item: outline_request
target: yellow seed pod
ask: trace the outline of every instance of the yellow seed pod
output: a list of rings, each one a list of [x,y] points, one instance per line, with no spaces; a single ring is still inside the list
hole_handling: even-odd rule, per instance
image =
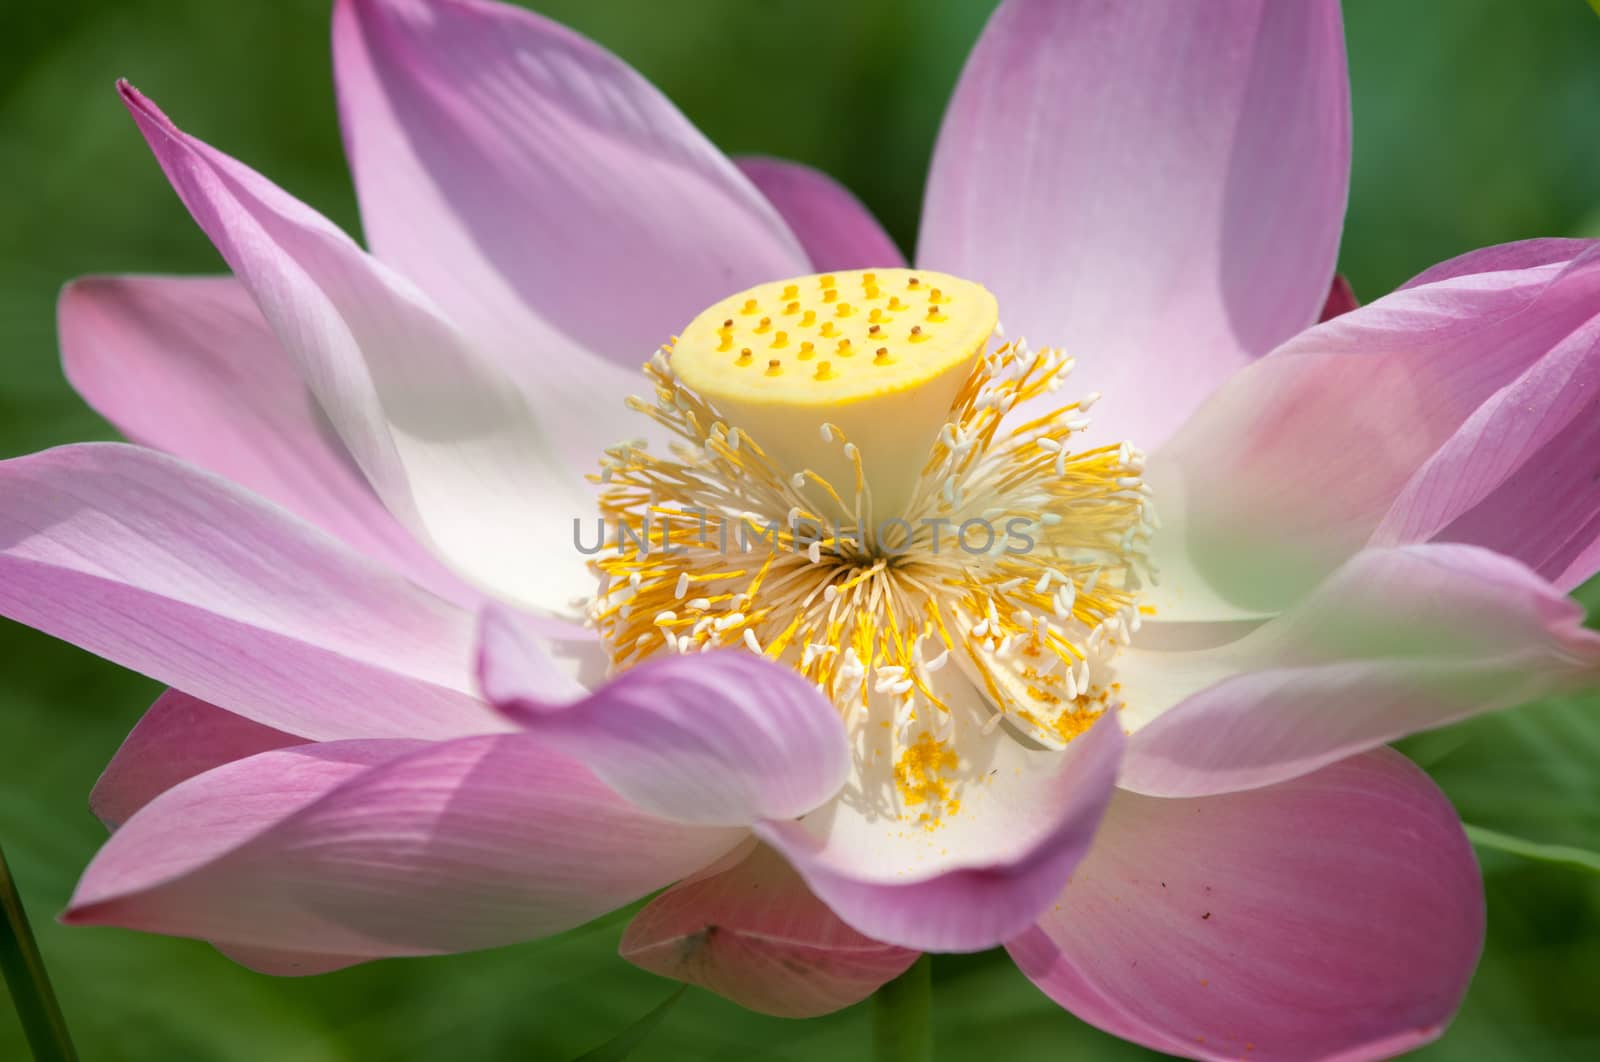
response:
[[[674,373],[791,471],[828,467],[839,475],[838,463],[825,455],[816,429],[823,422],[835,423],[859,449],[878,502],[886,507],[904,494],[897,480],[912,482],[954,400],[997,325],[997,303],[981,285],[927,270],[881,269],[782,280],[733,294],[700,313],[681,333],[671,353]],[[819,333],[837,345],[836,356],[809,372],[773,372],[753,358],[728,358],[726,339],[750,346],[756,335],[768,335],[774,316],[795,313],[795,302],[802,314],[830,318]],[[860,291],[869,284],[883,290],[936,291],[942,298],[937,310],[911,328],[890,326],[882,313],[867,314],[836,300],[839,289]],[[856,349],[871,353],[868,357],[849,357]]]

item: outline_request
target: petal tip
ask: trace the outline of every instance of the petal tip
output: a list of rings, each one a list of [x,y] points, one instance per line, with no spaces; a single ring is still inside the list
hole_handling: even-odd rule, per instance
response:
[[[117,83],[118,95],[148,141],[155,145],[155,138],[158,134],[167,139],[177,140],[184,137],[176,124],[147,96],[125,79],[119,79]]]
[[[126,78],[119,78],[114,84],[119,97],[130,110],[154,116],[164,117],[154,103],[137,88]]]

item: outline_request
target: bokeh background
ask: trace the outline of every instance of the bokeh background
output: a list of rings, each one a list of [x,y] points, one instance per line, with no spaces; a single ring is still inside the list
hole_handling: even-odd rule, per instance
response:
[[[0,837],[23,889],[82,1055],[95,1060],[566,1059],[607,1039],[667,996],[672,985],[626,965],[614,955],[625,913],[546,942],[447,959],[390,961],[310,980],[271,980],[230,964],[205,944],[53,924],[103,834],[84,802],[92,781],[158,688],[152,683],[17,626],[0,622]],[[221,262],[176,201],[111,89],[116,76],[129,76],[189,130],[252,164],[354,232],[359,224],[335,125],[325,0],[4,0],[0,31],[0,458],[114,433],[71,394],[57,366],[53,299],[64,280],[93,271],[215,273]],[[1355,118],[1355,170],[1341,268],[1367,300],[1435,262],[1480,245],[1545,235],[1600,235],[1600,18],[1581,0],[1346,0]],[[724,149],[785,155],[822,167],[855,189],[907,250],[913,246],[922,184],[942,108],[993,0],[538,0],[532,5],[605,43],[654,80]],[[1411,740],[1405,747],[1446,788],[1468,823],[1511,839],[1480,844],[1490,900],[1487,951],[1459,1021],[1420,1057],[1439,1060],[1600,1059],[1600,844],[1600,698],[1542,703]],[[1002,955],[939,958],[934,965],[937,1058],[1098,1059],[1153,1057],[1080,1025],[1032,988]],[[869,1040],[867,1007],[804,1023],[765,1018],[692,990],[634,1058],[664,1060],[862,1058]],[[0,1060],[27,1057],[13,1011],[0,1000]],[[1600,606],[1600,586],[1579,594]]]

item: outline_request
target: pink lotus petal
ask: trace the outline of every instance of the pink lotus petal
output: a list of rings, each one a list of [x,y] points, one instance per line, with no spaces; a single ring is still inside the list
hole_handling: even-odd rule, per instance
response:
[[[854,794],[802,822],[764,821],[754,832],[788,859],[808,885],[845,923],[874,939],[918,950],[975,951],[991,947],[1023,931],[1057,894],[1089,847],[1111,795],[1123,745],[1121,729],[1110,715],[1059,753],[1041,753],[1027,764],[997,763],[982,785],[967,789],[958,811],[931,829],[876,815]],[[920,864],[905,857],[910,845],[920,840],[927,850]],[[1001,736],[1009,752],[1022,752],[1014,739]]]
[[[181,782],[213,768],[263,752],[306,743],[306,739],[258,723],[170,688],[158,698],[124,741],[92,790],[89,801],[92,812],[113,830],[157,796]]]
[[[229,277],[186,278],[125,276],[81,278],[63,290],[58,309],[63,361],[68,378],[88,403],[131,439],[179,456],[276,502],[420,584],[461,603],[476,607],[482,596],[445,570],[385,509],[337,437],[332,434],[297,368],[241,283]]]
[[[1269,785],[1409,734],[1542,696],[1594,685],[1600,678],[1600,633],[1583,628],[1583,609],[1516,561],[1473,546],[1426,545],[1361,552],[1293,610],[1229,646],[1187,653],[1129,653],[1119,660],[1119,680],[1129,704],[1124,719],[1161,712],[1132,736],[1119,786],[1156,796],[1194,796]]]
[[[1268,789],[1188,801],[1117,794],[1093,849],[1040,926],[1007,946],[1021,968],[1046,994],[1079,1017],[1119,1037],[1183,1057],[1223,1060],[1385,1059],[1436,1038],[1460,1002],[1481,948],[1484,920],[1482,885],[1476,862],[1451,805],[1423,773],[1391,750],[1377,750]]]
[[[822,171],[794,162],[769,157],[743,157],[736,160],[740,169],[775,207],[799,239],[815,272],[905,266],[904,256],[871,213],[851,191]]]
[[[1096,418],[1138,446],[1154,448],[1229,374],[1316,321],[1332,278],[1346,198],[1350,148],[1348,86],[1339,8],[1334,0],[1281,4],[1252,0],[1191,4],[1108,4],[1100,0],[1006,0],[992,17],[964,71],[940,134],[925,199],[918,264],[972,278],[995,291],[1008,334],[1067,349],[1079,357],[1073,388],[1105,393]]]
[[[1574,589],[1583,585],[1600,573],[1600,534],[1597,535],[1585,550],[1571,562],[1567,570],[1554,580],[1555,585],[1563,589]]]
[[[257,972],[274,976],[311,976],[331,972],[369,961],[371,957],[330,955],[316,952],[292,952],[214,942],[220,952],[230,959]]]
[[[1522,561],[1547,579],[1559,579],[1600,533],[1600,338],[1600,304],[1594,316],[1513,381],[1488,398],[1406,483],[1371,537],[1375,546],[1434,540],[1477,544]]]
[[[334,16],[335,62],[343,126],[368,236],[376,253],[436,295],[453,315],[479,333],[521,338],[502,355],[532,361],[556,395],[585,399],[609,361],[632,374],[651,352],[709,304],[746,286],[808,271],[805,255],[777,213],[723,155],[656,89],[618,58],[566,28],[518,7],[470,0],[342,0]]]
[[[623,957],[646,970],[703,987],[747,1008],[780,1017],[801,1018],[826,1014],[860,1001],[909,967],[919,953],[870,940],[842,923],[777,854],[765,846],[752,845],[746,853],[679,884],[652,900],[631,922],[620,944]]]
[[[84,875],[65,918],[74,924],[105,924],[224,942],[225,948],[365,959],[491,947],[552,933],[579,924],[703,867],[740,841],[742,831],[678,825],[638,813],[583,768],[527,734],[439,742],[371,741],[327,742],[268,752],[216,768],[160,795],[113,834]]]
[[[1536,238],[1479,248],[1433,266],[1402,284],[1398,291],[1475,274],[1516,271],[1572,262],[1594,246],[1597,241],[1566,238]]]
[[[579,701],[555,679],[551,663],[509,612],[491,611],[484,615],[479,673],[484,695],[507,715],[549,745],[584,763],[625,798],[645,811],[678,821],[715,825],[747,825],[764,816],[791,818],[815,809],[836,794],[849,772],[849,749],[837,710],[808,682],[789,669],[742,650],[659,658],[634,667]]]
[[[472,617],[241,489],[157,452],[120,444],[84,444],[0,462],[0,613],[270,727],[317,741],[350,737],[445,737],[508,730],[508,724],[476,696],[472,688]]]
[[[1335,275],[1323,307],[1318,319],[1319,324],[1357,308],[1360,304],[1347,279],[1341,275]]]
[[[409,282],[367,255],[330,222],[238,162],[181,132],[148,100],[124,83],[123,98],[182,200],[254,298],[353,457],[390,511],[470,581],[529,606],[559,612],[594,583],[571,544],[571,517],[592,507],[589,491],[533,418],[519,389]]]
[[[1562,346],[1600,312],[1600,242],[1590,242],[1574,260],[1455,276],[1399,291],[1309,330],[1232,378],[1150,462],[1149,473],[1166,525],[1155,546],[1164,579],[1156,600],[1158,621],[1198,616],[1193,605],[1217,593],[1244,610],[1276,611],[1292,601],[1368,541],[1411,478],[1496,394],[1551,356],[1559,362],[1576,353]],[[1518,244],[1501,255],[1480,254],[1475,261],[1493,265],[1507,258],[1541,260],[1565,245],[1532,248]],[[1557,401],[1556,419],[1567,414]]]

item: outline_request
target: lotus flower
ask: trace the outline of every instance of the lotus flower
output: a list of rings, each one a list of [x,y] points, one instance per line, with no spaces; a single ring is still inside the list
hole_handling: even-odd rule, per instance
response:
[[[968,60],[937,143],[914,270],[851,195],[817,171],[774,159],[727,160],[639,75],[597,46],[524,10],[473,0],[341,0],[333,13],[338,100],[370,253],[283,189],[180,129],[129,85],[120,94],[179,196],[226,261],[231,277],[87,277],[62,294],[59,327],[70,381],[135,443],[71,446],[0,463],[0,612],[169,685],[104,772],[91,804],[115,832],[86,871],[65,918],[203,939],[259,971],[307,975],[373,959],[486,948],[564,930],[657,890],[622,939],[628,960],[774,1015],[817,1015],[861,999],[926,952],[1007,948],[1029,978],[1070,1012],[1118,1036],[1181,1056],[1267,1059],[1385,1057],[1437,1036],[1461,998],[1482,943],[1482,881],[1456,815],[1437,788],[1386,741],[1600,678],[1600,642],[1566,592],[1600,567],[1600,252],[1588,241],[1539,240],[1475,251],[1359,309],[1332,276],[1347,185],[1350,122],[1341,22],[1334,2],[1108,5],[1088,0],[1004,0]],[[615,541],[591,556],[584,537],[656,518],[657,539]],[[751,550],[711,537],[754,530],[769,537]]]

